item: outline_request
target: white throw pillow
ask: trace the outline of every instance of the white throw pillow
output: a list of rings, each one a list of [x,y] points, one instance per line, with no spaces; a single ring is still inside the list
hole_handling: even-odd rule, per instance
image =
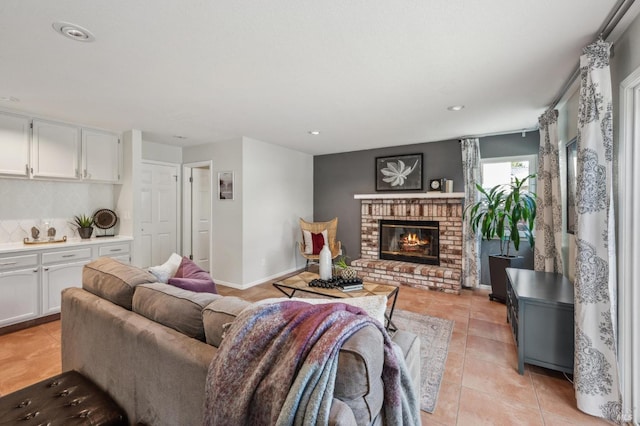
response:
[[[177,271],[181,263],[182,258],[179,254],[173,253],[167,261],[161,265],[155,266],[148,268],[148,271],[152,274],[157,278],[158,282],[164,283],[168,283],[169,278],[173,277]]]
[[[280,302],[289,300],[305,302],[314,305],[318,304],[339,303],[343,303],[362,308],[371,317],[375,319],[384,326],[385,324],[385,313],[387,305],[387,297],[384,295],[377,295],[373,296],[368,296],[349,298],[332,299],[318,298],[288,298],[284,297],[280,298],[271,298],[258,301],[246,308],[253,306]]]
[[[304,253],[309,255],[313,253],[313,245],[312,234],[311,232],[307,230],[303,230]],[[327,243],[328,245],[328,233],[326,229],[321,232],[323,236],[326,245]]]

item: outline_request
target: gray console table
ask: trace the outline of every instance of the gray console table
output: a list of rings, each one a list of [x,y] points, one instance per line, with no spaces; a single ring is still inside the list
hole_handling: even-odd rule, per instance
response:
[[[507,320],[511,325],[518,353],[518,370],[521,376],[524,372],[524,363],[526,363],[573,374],[574,350],[574,289],[568,279],[561,274],[511,268],[507,268]]]

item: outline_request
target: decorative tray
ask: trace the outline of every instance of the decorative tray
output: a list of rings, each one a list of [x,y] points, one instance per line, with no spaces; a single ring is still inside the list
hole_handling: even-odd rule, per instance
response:
[[[28,238],[24,238],[23,242],[28,245],[41,244],[61,243],[67,241],[67,237],[63,235],[62,239],[47,239],[39,240],[41,239],[35,240],[31,240]]]

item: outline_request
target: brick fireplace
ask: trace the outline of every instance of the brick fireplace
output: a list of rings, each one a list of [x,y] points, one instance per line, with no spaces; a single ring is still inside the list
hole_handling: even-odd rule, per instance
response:
[[[353,197],[361,200],[361,258],[350,263],[357,270],[359,276],[368,281],[390,283],[394,285],[403,285],[440,291],[448,293],[459,294],[461,287],[462,255],[462,214],[464,193],[434,193],[386,194],[357,194]],[[434,221],[439,223],[439,265],[431,265],[393,260],[381,260],[379,256],[379,223],[383,220],[412,221]]]

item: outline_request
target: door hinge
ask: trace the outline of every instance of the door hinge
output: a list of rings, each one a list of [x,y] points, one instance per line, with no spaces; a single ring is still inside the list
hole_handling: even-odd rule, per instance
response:
[[[193,256],[191,253],[189,256],[189,260],[193,260]]]
[[[30,122],[30,128],[33,129],[33,122]]]
[[[191,177],[189,177],[189,183],[193,183],[193,178]]]

